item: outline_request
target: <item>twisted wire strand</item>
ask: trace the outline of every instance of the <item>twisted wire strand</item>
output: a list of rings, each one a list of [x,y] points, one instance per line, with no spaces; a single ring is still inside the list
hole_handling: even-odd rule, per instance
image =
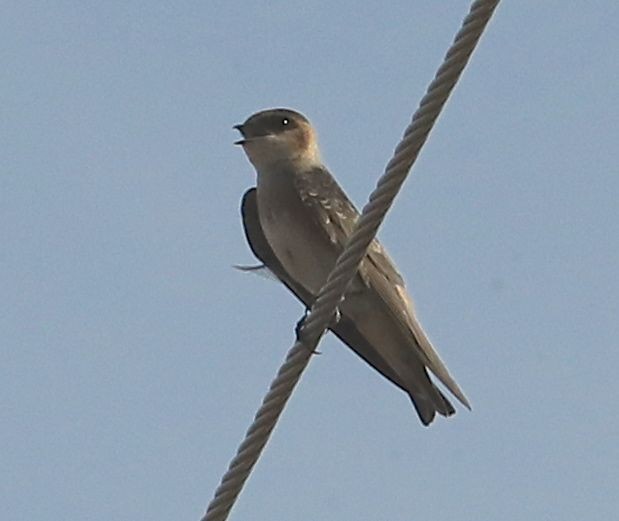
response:
[[[368,248],[418,155],[447,99],[469,59],[499,1],[477,0],[473,4],[434,78],[429,87],[386,168],[385,174],[380,178],[361,214],[355,230],[313,305],[300,332],[300,338],[289,351],[258,411],[253,422],[223,478],[204,516],[200,521],[225,521],[248,476],[259,457],[281,413],[318,343],[330,323],[348,285],[354,276]]]

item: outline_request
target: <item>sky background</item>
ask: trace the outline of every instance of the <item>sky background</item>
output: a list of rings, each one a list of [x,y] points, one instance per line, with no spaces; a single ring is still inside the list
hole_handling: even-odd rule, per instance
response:
[[[199,520],[294,337],[302,306],[278,283],[232,269],[232,265],[254,263],[240,226],[239,199],[256,179],[231,127],[259,109],[283,105],[305,113],[318,129],[324,160],[357,205],[363,206],[469,8],[469,2],[296,1],[210,2],[5,2],[0,23],[0,497],[4,520]],[[424,327],[474,406],[423,429],[406,396],[329,335],[310,364],[229,519],[412,520],[607,520],[619,510],[619,379],[619,169],[616,162],[619,139],[619,2],[563,2],[502,2],[379,234],[406,279]]]

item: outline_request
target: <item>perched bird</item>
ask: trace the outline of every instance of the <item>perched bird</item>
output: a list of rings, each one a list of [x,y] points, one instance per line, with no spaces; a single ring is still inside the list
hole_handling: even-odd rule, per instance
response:
[[[234,144],[241,145],[257,173],[257,186],[248,190],[244,195],[241,209],[246,236],[252,250],[262,263],[307,306],[311,306],[355,226],[359,213],[321,161],[315,130],[302,114],[288,109],[271,109],[255,113],[243,123],[235,126],[243,138]],[[428,370],[465,406],[470,409],[469,402],[434,349],[415,316],[412,300],[408,295],[402,278],[389,256],[378,240],[373,240],[339,307],[340,320],[330,328],[337,336],[370,365],[409,395],[423,424],[429,425],[437,413],[448,417],[455,412],[453,406],[430,378]]]

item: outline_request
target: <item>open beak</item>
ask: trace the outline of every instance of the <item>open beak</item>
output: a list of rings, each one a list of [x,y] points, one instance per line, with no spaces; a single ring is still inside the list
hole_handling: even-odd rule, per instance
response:
[[[240,132],[243,136],[244,138],[243,125],[241,124],[236,124],[238,125],[234,125],[233,128],[234,129]],[[245,139],[240,139],[242,140],[235,141],[234,144],[237,145],[244,145],[246,141]]]

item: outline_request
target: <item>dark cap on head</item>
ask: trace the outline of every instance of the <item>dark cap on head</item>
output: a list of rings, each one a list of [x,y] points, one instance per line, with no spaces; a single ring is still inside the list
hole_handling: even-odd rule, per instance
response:
[[[310,127],[310,123],[305,116],[291,109],[279,108],[260,111],[251,116],[243,123],[234,126],[243,136],[246,139],[276,134],[286,131],[298,128],[302,125]]]

